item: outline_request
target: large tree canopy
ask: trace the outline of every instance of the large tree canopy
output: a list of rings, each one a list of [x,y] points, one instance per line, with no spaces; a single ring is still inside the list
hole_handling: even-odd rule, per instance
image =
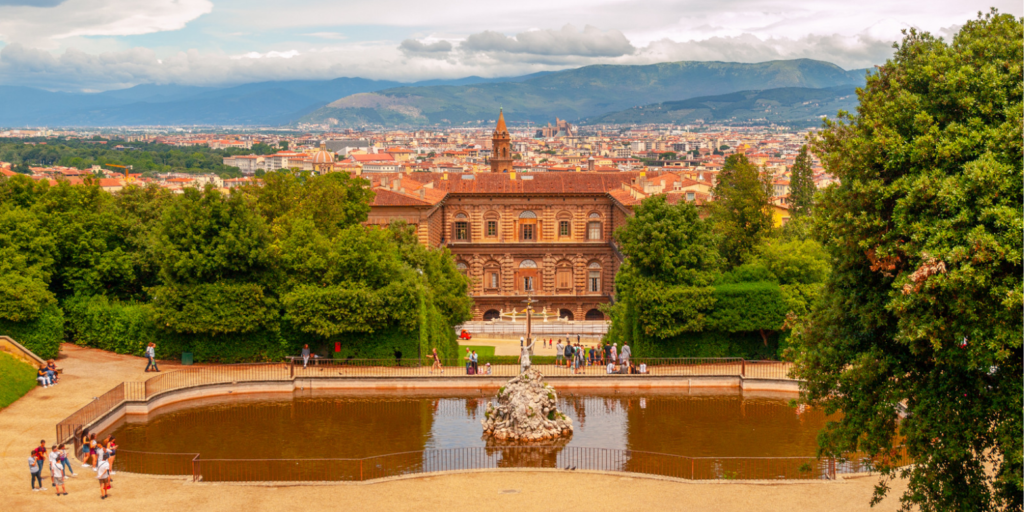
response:
[[[1022,60],[1022,20],[994,12],[967,23],[950,43],[911,29],[891,59],[868,78],[857,113],[828,124],[814,150],[841,183],[826,190],[815,209],[817,230],[832,255],[834,266],[824,294],[825,300],[795,338],[798,377],[807,381],[807,401],[843,415],[829,425],[819,438],[824,453],[835,454],[855,450],[882,455],[902,444],[915,464],[903,470],[910,486],[902,498],[905,507],[929,511],[1021,510],[1022,504],[1022,229]],[[884,481],[876,491],[876,500],[888,491]],[[900,421],[897,411],[902,406],[910,414]],[[886,467],[885,474],[894,477],[899,471]]]

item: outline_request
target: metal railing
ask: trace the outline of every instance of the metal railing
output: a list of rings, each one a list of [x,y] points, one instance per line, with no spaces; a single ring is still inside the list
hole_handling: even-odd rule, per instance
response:
[[[748,361],[738,358],[631,358],[632,367],[622,364],[614,364],[610,374],[606,364],[599,359],[592,363],[588,360],[576,369],[567,360],[551,356],[533,357],[532,367],[549,377],[709,377],[716,376],[792,380],[788,375],[792,364],[775,361]],[[441,361],[441,370],[435,369],[430,359],[340,359],[318,358],[304,362],[302,358],[290,357],[289,375],[297,378],[362,377],[392,378],[413,377],[453,378],[471,376],[514,377],[520,374],[521,368],[520,364],[494,364],[478,363],[471,374],[464,359],[446,359]],[[515,355],[498,358],[504,360],[515,360]]]
[[[193,462],[193,480],[208,482],[233,482],[282,481],[303,482],[364,481],[436,472],[481,470],[511,468],[537,468],[635,473],[693,480],[726,480],[835,479],[838,466],[833,458],[787,457],[768,458],[746,457],[696,457],[618,449],[567,446],[511,446],[507,447],[466,447],[397,453],[361,458],[339,459],[203,459],[197,456]]]
[[[608,333],[608,323],[599,321],[584,321],[576,322],[554,321],[546,322],[534,320],[531,324],[531,331],[533,335],[555,336],[576,335],[590,335],[599,336]],[[526,319],[517,322],[497,321],[478,321],[468,322],[456,327],[456,333],[465,330],[472,334],[492,334],[521,336],[526,334]]]
[[[899,467],[912,463],[901,446],[891,456],[870,458],[866,457],[697,457],[631,450],[567,446],[519,446],[495,447],[483,446],[403,452],[359,458],[301,459],[204,459],[198,453],[161,453],[118,450],[113,466],[116,471],[155,475],[191,476],[195,482],[329,482],[364,481],[438,472],[520,468],[603,471],[644,474],[691,480],[834,480],[837,475],[876,471],[883,464]]]

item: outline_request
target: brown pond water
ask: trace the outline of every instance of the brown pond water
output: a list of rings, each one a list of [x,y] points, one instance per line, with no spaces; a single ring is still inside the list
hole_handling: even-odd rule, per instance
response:
[[[150,452],[199,453],[205,459],[359,458],[406,451],[485,446],[480,421],[492,392],[463,394],[392,392],[371,394],[351,392],[304,392],[289,394],[227,396],[186,402],[162,408],[145,417],[132,416],[112,427],[121,449]],[[575,430],[568,446],[622,449],[704,457],[765,457],[814,456],[817,433],[826,420],[821,412],[813,410],[799,412],[788,404],[791,395],[698,394],[648,391],[630,393],[597,391],[559,394],[559,408],[574,420]]]

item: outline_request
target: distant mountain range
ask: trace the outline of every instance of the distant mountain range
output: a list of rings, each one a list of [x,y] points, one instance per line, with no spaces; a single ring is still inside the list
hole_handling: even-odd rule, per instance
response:
[[[834,117],[839,110],[854,111],[858,104],[855,85],[848,85],[830,88],[803,88],[791,87],[762,90],[743,91],[721,95],[709,96],[652,104],[611,113],[585,120],[590,124],[691,124],[699,121],[724,124],[752,124],[765,122],[803,126],[818,125],[822,116]]]
[[[865,81],[866,70],[846,71],[831,63],[802,59],[751,64],[715,62],[679,62],[640,66],[598,65],[551,73],[523,80],[453,86],[413,87],[408,86],[352,95],[333,102],[304,116],[301,120],[308,122],[336,121],[340,126],[462,124],[494,119],[501,105],[509,122],[526,121],[540,122],[553,121],[555,117],[578,121],[642,105],[741,91],[783,88],[829,88],[841,86],[862,86]]]
[[[406,86],[411,87],[449,85],[453,86],[528,79],[541,74],[519,77],[492,78],[470,77],[452,80],[430,80],[411,84],[355,78],[261,82],[223,88],[145,84],[126,89],[94,93],[64,93],[17,86],[0,86],[0,127],[37,126],[204,125],[282,125],[287,124],[337,99],[355,94]]]
[[[721,94],[769,94],[767,89],[793,89],[788,93],[780,93],[791,106],[804,101],[823,101],[835,92],[811,92],[815,89],[847,88],[864,85],[866,70],[847,71],[827,62],[804,59],[750,64],[717,62],[678,62],[639,66],[597,65],[568,70],[494,79],[471,77],[454,80],[433,80],[407,84],[358,78],[264,82],[221,88],[168,85],[141,85],[127,89],[95,93],[59,93],[24,87],[0,86],[0,126],[17,127],[27,126],[250,125],[278,126],[304,122],[335,122],[338,127],[413,125],[460,125],[484,123],[494,120],[501,105],[509,122],[548,122],[558,118],[587,122],[651,122],[647,111],[661,103],[662,118],[698,119],[682,112],[702,109],[667,107],[671,103]],[[742,109],[756,115],[760,99],[746,97],[716,101],[703,120],[722,119],[747,116]],[[819,115],[813,107],[787,109],[786,119]],[[737,104],[730,110],[719,103]]]

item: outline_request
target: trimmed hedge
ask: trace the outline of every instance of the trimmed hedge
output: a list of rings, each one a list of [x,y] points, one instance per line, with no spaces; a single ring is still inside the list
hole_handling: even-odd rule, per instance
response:
[[[788,309],[778,284],[767,282],[747,282],[714,286],[715,305],[712,311],[710,324],[716,330],[730,332],[759,331],[772,331],[781,329]]]
[[[67,321],[67,333],[69,340],[76,344],[118,353],[142,356],[149,342],[160,343],[160,337],[153,316],[153,308],[150,304],[125,303],[110,300],[104,296],[92,296],[90,297],[74,297],[66,301],[64,305]]]
[[[64,339],[64,315],[62,310],[54,304],[42,309],[36,318],[27,322],[14,322],[0,319],[0,334],[9,336],[43,359],[54,359],[59,354],[60,346]]]

